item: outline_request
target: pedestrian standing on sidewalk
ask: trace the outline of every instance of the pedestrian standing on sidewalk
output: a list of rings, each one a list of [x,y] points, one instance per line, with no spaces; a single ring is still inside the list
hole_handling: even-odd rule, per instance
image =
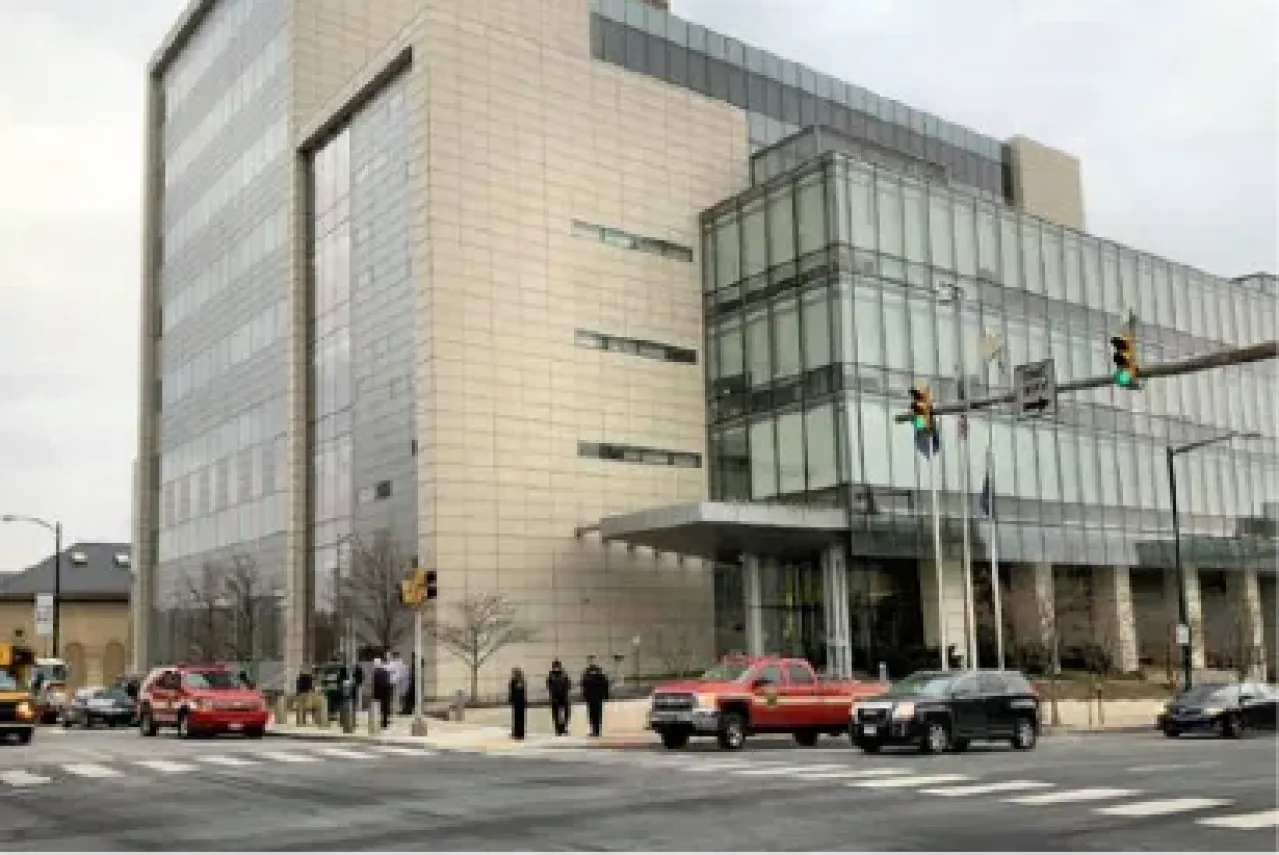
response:
[[[547,678],[547,691],[549,697],[555,735],[564,736],[568,734],[571,715],[571,695],[572,683],[560,660],[556,659],[553,663]]]
[[[511,707],[512,721],[511,738],[517,740],[525,739],[527,707],[527,688],[524,673],[521,668],[513,668],[508,689],[508,701]]]
[[[382,729],[389,728],[394,692],[394,685],[391,671],[387,663],[380,658],[374,660],[373,671],[372,695],[379,708]]]
[[[604,704],[609,696],[609,681],[607,676],[597,663],[595,655],[590,655],[588,659],[588,664],[581,677],[581,688],[583,699],[586,704],[590,728],[590,736],[598,738],[601,734]]]

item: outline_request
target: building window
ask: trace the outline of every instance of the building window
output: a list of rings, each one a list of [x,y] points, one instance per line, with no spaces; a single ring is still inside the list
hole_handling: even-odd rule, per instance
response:
[[[632,355],[654,360],[693,365],[697,364],[698,356],[696,349],[683,348],[658,342],[614,336],[587,330],[576,330],[574,337],[575,346],[589,349],[610,351]]]
[[[578,456],[583,458],[622,462],[653,466],[664,466],[680,468],[702,468],[702,455],[697,453],[673,451],[620,444],[588,442],[578,442]]]
[[[599,241],[617,248],[638,251],[686,262],[691,262],[695,259],[693,249],[659,239],[636,235],[620,230],[574,220],[572,224],[572,236]]]

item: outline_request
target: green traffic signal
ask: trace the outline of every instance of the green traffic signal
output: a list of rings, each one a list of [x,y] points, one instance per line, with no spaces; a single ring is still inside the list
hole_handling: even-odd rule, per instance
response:
[[[922,416],[916,416],[913,422],[914,428],[919,431],[925,431],[928,427],[928,421],[926,417]]]
[[[1114,375],[1114,380],[1117,385],[1126,388],[1131,387],[1133,380],[1131,372],[1127,370],[1117,370]]]

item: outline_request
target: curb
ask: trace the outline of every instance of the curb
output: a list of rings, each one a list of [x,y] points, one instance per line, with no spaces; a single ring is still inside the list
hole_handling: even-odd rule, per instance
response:
[[[1110,727],[1073,729],[1059,726],[1055,727],[1049,726],[1044,728],[1044,735],[1051,736],[1083,735],[1098,736],[1113,734],[1154,733],[1159,731],[1153,725],[1124,725]]]

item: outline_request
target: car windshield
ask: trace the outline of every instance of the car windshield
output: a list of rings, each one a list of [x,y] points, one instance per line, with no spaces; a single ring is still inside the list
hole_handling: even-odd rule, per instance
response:
[[[1182,693],[1178,698],[1179,702],[1190,705],[1225,702],[1234,699],[1237,694],[1237,689],[1233,686],[1216,684],[1199,686]]]
[[[123,688],[118,687],[114,687],[102,691],[98,693],[98,697],[114,701],[127,703],[131,702],[131,698]]]
[[[953,680],[953,676],[931,673],[923,673],[910,676],[892,685],[891,690],[892,694],[905,695],[941,696],[949,693]]]
[[[711,668],[702,674],[701,679],[705,681],[722,682],[733,682],[742,678],[749,671],[749,666],[742,664],[734,664],[722,663]]]
[[[186,687],[199,690],[229,690],[242,688],[241,684],[231,673],[224,671],[193,671],[183,674],[183,682]]]

